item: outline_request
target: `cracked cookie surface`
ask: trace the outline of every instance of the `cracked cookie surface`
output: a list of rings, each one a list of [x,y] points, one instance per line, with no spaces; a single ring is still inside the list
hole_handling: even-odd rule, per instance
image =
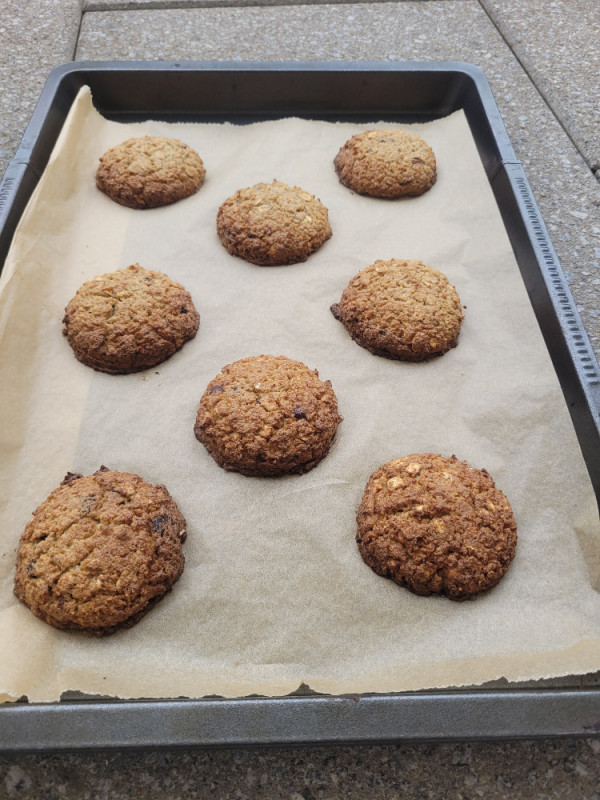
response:
[[[85,476],[70,474],[35,511],[21,538],[17,556],[14,593],[36,616],[56,628],[80,630],[102,635],[133,624],[167,593],[183,572],[184,564],[182,545],[186,537],[186,521],[163,485],[152,486],[137,475],[102,468],[92,475]]]
[[[364,131],[350,138],[342,147],[334,159],[335,169],[341,183],[359,194],[389,199],[422,195],[433,186],[437,177],[437,168],[435,156],[432,150],[423,139],[412,133],[397,129],[391,130],[384,129]]]
[[[337,400],[330,382],[320,380],[316,370],[310,370],[305,364],[283,356],[261,355],[240,360],[226,366],[209,384],[201,399],[194,428],[195,435],[221,467],[249,476],[275,476],[292,473],[304,473],[316,466],[328,452],[340,421]]]
[[[129,139],[108,150],[101,158],[96,174],[96,186],[117,203],[131,208],[146,209],[168,205],[194,194],[202,186],[205,176],[205,169],[202,159],[190,146],[177,139],[153,136],[144,136]]]
[[[304,261],[332,236],[327,209],[316,197],[298,187],[292,187],[277,180],[270,184],[260,183],[248,188],[240,189],[220,206],[217,217],[217,232],[224,246],[230,254],[238,256],[251,263],[262,266],[276,266],[292,264]]]
[[[419,595],[440,594],[455,600],[465,599],[495,586],[506,572],[514,556],[517,540],[516,523],[508,500],[485,470],[473,468],[454,456],[447,458],[437,454],[426,453],[411,455],[388,462],[373,473],[368,481],[357,516],[357,545],[363,561],[378,574],[389,578]]]
[[[83,284],[66,307],[63,322],[63,332],[79,361],[97,370],[114,374],[123,374],[140,371],[156,365],[169,358],[197,333],[200,318],[189,293],[183,287],[162,273],[148,270],[136,264],[125,269],[105,274]]]
[[[372,353],[389,358],[410,361],[421,361],[444,353],[456,346],[464,315],[458,293],[443,273],[418,261],[392,259],[387,261],[378,260],[354,276],[345,289],[339,302],[331,306],[331,311],[344,325],[354,340]]]

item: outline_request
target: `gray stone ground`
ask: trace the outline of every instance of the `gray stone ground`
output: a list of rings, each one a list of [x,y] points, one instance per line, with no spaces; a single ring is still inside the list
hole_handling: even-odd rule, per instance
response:
[[[0,175],[15,152],[50,68],[72,60],[160,59],[285,60],[459,60],[475,63],[486,72],[518,157],[524,166],[597,356],[600,352],[600,47],[600,9],[596,0],[427,0],[419,2],[299,3],[270,0],[4,0],[0,14]],[[236,798],[283,798],[294,800],[321,798],[518,798],[600,799],[600,739],[568,739],[534,742],[415,744],[318,748],[92,753],[0,756],[0,798]]]

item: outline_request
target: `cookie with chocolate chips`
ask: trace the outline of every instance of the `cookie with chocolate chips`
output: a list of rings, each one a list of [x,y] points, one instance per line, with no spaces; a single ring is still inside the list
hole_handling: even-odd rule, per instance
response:
[[[250,476],[276,476],[292,473],[304,473],[315,467],[329,451],[340,420],[337,399],[330,382],[321,380],[316,370],[311,370],[303,363],[283,356],[261,355],[240,360],[226,366],[209,384],[200,401],[194,429],[195,435],[222,468]]]
[[[507,571],[514,556],[517,542],[517,525],[508,500],[485,470],[471,467],[454,456],[447,458],[437,454],[426,453],[409,455],[386,463],[372,474],[367,484],[357,516],[357,545],[363,561],[379,575],[386,577],[420,595],[440,594],[454,600],[466,599],[495,586]]]
[[[92,475],[69,474],[58,488],[36,509],[21,538],[17,554],[14,593],[38,618],[57,628],[86,631],[101,636],[134,624],[162,598],[179,578],[184,568],[182,545],[186,537],[186,522],[164,485],[151,485],[135,474],[115,471],[103,467]]]

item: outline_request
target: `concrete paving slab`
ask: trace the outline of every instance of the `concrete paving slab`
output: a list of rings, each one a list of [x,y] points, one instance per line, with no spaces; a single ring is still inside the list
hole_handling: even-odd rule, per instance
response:
[[[571,740],[567,741],[480,743],[436,743],[343,747],[210,751],[45,755],[24,756],[17,760],[0,758],[0,779],[6,800],[28,800],[32,798],[71,800],[154,800],[161,798],[188,800],[348,800],[445,800],[451,798],[497,800],[594,800],[598,797],[597,770],[600,747],[598,740]]]
[[[598,218],[600,187],[587,165],[477,0],[431,0],[424,2],[282,7],[91,12],[84,14],[76,55],[78,59],[101,59],[292,60],[463,60],[479,65],[486,72],[519,158],[523,162],[596,352],[600,355],[600,229]]]
[[[533,3],[528,0],[480,0],[494,22],[547,102],[566,129],[592,170],[597,173],[600,169],[600,6],[597,0],[555,0],[543,3]]]
[[[4,1],[0,13],[0,100],[0,176],[4,172],[17,147],[34,108],[48,74],[52,68],[73,58],[79,29],[83,0],[28,0],[24,2],[17,0]]]

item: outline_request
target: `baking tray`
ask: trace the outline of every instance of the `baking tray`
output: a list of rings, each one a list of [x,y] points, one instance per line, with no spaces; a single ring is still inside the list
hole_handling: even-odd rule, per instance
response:
[[[454,62],[247,62],[75,62],[52,70],[18,150],[0,185],[0,266],[4,263],[17,223],[43,171],[79,88],[90,86],[95,105],[106,118],[121,121],[227,121],[242,123],[291,116],[361,122],[380,120],[403,122],[434,120],[460,109],[464,110],[565,397],[597,498],[600,500],[600,370],[520,162],[516,158],[483,72],[472,65]],[[498,682],[473,689],[441,690],[379,695],[325,696],[302,690],[282,698],[123,700],[70,695],[55,703],[42,704],[23,701],[0,706],[0,752],[119,748],[321,744],[396,741],[523,738],[600,735],[600,683],[596,675],[520,684]]]

